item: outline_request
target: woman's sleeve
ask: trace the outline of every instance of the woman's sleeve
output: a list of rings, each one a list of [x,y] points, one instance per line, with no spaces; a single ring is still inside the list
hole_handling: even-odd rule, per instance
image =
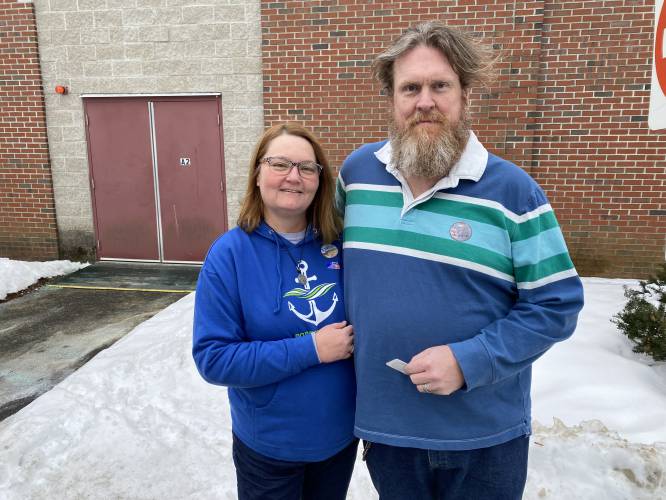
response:
[[[217,252],[214,247],[207,257],[200,273],[196,291],[193,332],[193,356],[200,374],[209,383],[233,387],[256,387],[278,382],[319,363],[314,345],[309,335],[272,341],[250,341],[245,331],[237,275],[232,254],[228,248]]]

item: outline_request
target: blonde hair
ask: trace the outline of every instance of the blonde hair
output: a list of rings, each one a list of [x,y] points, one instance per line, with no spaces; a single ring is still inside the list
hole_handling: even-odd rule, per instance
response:
[[[390,97],[393,93],[393,67],[396,60],[418,46],[432,47],[442,52],[459,78],[463,91],[477,85],[486,86],[496,79],[495,63],[497,59],[494,55],[491,48],[479,42],[467,33],[447,26],[437,21],[427,21],[408,28],[390,47],[376,57],[372,65],[373,76],[381,83],[383,89]]]
[[[331,171],[327,157],[319,141],[307,128],[296,122],[283,122],[267,128],[256,145],[250,160],[247,187],[237,222],[240,227],[248,233],[254,231],[264,218],[264,207],[257,181],[259,173],[258,164],[265,154],[271,141],[277,137],[285,134],[301,137],[309,142],[315,152],[315,161],[323,167],[319,177],[319,185],[312,202],[306,212],[306,217],[309,224],[318,230],[320,238],[324,243],[330,243],[339,238],[342,227],[342,223],[334,208],[334,196],[335,180]]]

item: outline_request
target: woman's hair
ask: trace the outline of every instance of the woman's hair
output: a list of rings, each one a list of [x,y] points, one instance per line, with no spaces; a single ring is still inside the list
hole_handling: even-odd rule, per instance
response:
[[[444,55],[459,78],[463,91],[475,85],[489,85],[495,79],[496,75],[494,66],[497,59],[494,55],[491,48],[477,41],[470,35],[462,31],[448,27],[439,21],[427,21],[408,28],[390,47],[376,57],[372,65],[373,76],[380,82],[384,91],[391,97],[394,91],[393,68],[396,60],[418,46],[424,46],[438,49]]]
[[[330,243],[339,237],[342,226],[341,221],[334,208],[334,196],[335,180],[331,171],[328,160],[318,139],[307,129],[299,123],[290,122],[276,124],[267,129],[263,134],[256,145],[250,160],[247,187],[237,222],[240,227],[248,233],[256,229],[264,217],[264,207],[257,181],[260,160],[264,157],[271,141],[281,135],[291,135],[301,137],[309,142],[315,152],[315,161],[323,167],[319,177],[319,185],[312,202],[306,212],[307,223],[319,231],[319,236],[324,243]]]

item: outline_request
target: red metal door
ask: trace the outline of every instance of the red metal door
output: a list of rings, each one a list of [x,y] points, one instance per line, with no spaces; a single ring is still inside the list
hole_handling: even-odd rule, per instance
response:
[[[169,262],[182,262],[203,261],[207,250],[214,239],[227,229],[226,204],[223,190],[224,169],[222,149],[220,102],[219,98],[190,98],[183,100],[153,100],[154,130],[157,164],[163,260]]]
[[[153,172],[148,107],[145,99],[103,98],[85,98],[84,109],[86,114],[88,147],[94,215],[99,258],[124,259],[159,260]]]

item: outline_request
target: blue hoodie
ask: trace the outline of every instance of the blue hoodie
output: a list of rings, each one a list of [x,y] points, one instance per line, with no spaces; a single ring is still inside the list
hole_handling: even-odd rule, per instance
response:
[[[355,387],[353,362],[348,360],[325,364],[319,362],[311,334],[328,324],[344,320],[340,242],[335,242],[337,256],[323,256],[321,241],[309,230],[301,244],[293,245],[263,223],[250,235],[237,227],[213,242],[200,273],[195,299],[193,356],[200,374],[209,383],[228,386],[233,432],[251,449],[268,457],[291,461],[319,461],[330,457],[347,446],[353,438]],[[306,285],[299,284],[295,265],[297,260],[308,281]]]

